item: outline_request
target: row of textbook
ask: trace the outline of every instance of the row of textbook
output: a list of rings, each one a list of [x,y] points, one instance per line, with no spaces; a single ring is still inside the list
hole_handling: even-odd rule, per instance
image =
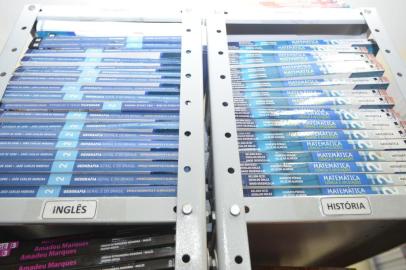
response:
[[[378,49],[373,40],[363,39],[312,39],[304,37],[304,39],[280,40],[257,39],[249,40],[229,40],[229,51],[235,111],[244,195],[252,197],[334,195],[387,194],[402,194],[406,192],[406,142],[402,119],[393,109],[395,101],[387,94],[388,80],[383,76],[384,70],[375,57]]]
[[[176,196],[178,144],[181,36],[149,35],[106,36],[59,30],[45,31],[39,29],[16,69],[2,97],[0,107],[0,197],[83,197],[124,196],[171,197]],[[39,22],[42,26],[47,24]]]
[[[74,270],[78,269],[91,270],[117,270],[121,269],[132,270],[132,269],[143,270],[174,269],[175,245],[175,240],[174,229],[171,227],[153,227],[134,227],[130,229],[118,229],[106,231],[96,231],[84,234],[76,235],[69,235],[58,237],[41,239],[10,241],[0,243],[0,268],[3,270],[36,270],[57,269]]]

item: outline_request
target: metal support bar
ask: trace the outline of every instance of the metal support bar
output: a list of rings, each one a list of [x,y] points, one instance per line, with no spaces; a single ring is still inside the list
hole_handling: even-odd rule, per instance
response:
[[[214,15],[207,20],[208,55],[210,94],[211,126],[211,133],[213,161],[216,223],[218,264],[218,268],[222,270],[240,269],[247,270],[251,268],[244,206],[238,149],[237,134],[234,111],[233,97],[228,55],[226,28],[222,15]]]
[[[21,14],[15,26],[13,31],[7,41],[4,47],[0,56],[0,101],[2,97],[9,81],[17,65],[21,55],[24,53],[27,46],[32,39],[31,32],[30,32],[35,22],[40,9],[39,5],[26,5],[23,9]]]
[[[400,55],[397,51],[388,35],[386,30],[380,18],[378,13],[375,8],[361,8],[360,13],[364,18],[370,30],[371,34],[373,38],[377,43],[379,47],[384,59],[388,66],[393,76],[391,83],[395,83],[404,100],[406,100],[406,66]]]
[[[202,44],[201,40],[202,34],[201,19],[195,14],[188,11],[184,11],[182,17],[182,46],[180,104],[179,143],[178,178],[177,201],[176,246],[176,269],[207,269],[206,220],[205,187],[204,129],[203,71],[202,54]]]

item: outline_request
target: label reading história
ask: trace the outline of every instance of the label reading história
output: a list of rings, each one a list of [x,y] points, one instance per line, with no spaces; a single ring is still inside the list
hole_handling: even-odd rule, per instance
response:
[[[320,200],[321,206],[321,210],[323,214],[328,216],[337,215],[370,215],[372,212],[372,210],[368,199],[364,197],[331,197],[329,198],[321,198]]]

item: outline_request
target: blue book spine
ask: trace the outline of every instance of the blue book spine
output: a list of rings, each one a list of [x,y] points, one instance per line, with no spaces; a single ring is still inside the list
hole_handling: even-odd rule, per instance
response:
[[[365,91],[355,90],[351,91],[345,90],[331,90],[315,89],[310,90],[286,90],[264,91],[233,91],[235,97],[248,99],[259,98],[287,97],[291,97],[295,98],[302,97],[335,97],[358,96],[380,96],[381,92],[377,90],[363,90]]]
[[[35,91],[36,93],[40,92],[41,93],[60,93],[79,93],[84,92],[99,93],[97,92],[103,93],[107,92],[109,93],[113,92],[118,93],[124,92],[127,93],[129,92],[135,95],[179,95],[179,87],[153,87],[149,88],[145,87],[121,86],[102,86],[82,85],[82,86],[74,84],[58,85],[38,85],[12,84],[7,86],[6,92],[18,93],[18,92],[22,93]]]
[[[70,150],[39,150],[31,149],[33,150],[26,149],[22,150],[16,149],[0,149],[0,160],[3,161],[12,160],[27,161],[31,160],[38,161],[90,161],[88,160],[97,161],[99,160],[104,161],[151,161],[149,162],[158,161],[178,161],[178,151],[146,151],[118,150],[111,151],[107,150],[76,150],[78,149]]]
[[[314,162],[310,163],[263,163],[259,164],[251,163],[241,163],[241,167],[242,175],[259,174],[286,173],[299,173],[297,174],[306,173],[393,173],[406,173],[406,164],[403,162]]]
[[[281,197],[304,196],[322,196],[326,195],[331,196],[366,195],[386,195],[405,194],[405,189],[400,187],[327,187],[323,188],[308,188],[310,189],[302,188],[276,189],[244,189],[244,196],[249,197]]]
[[[406,150],[406,144],[405,140],[381,140],[383,141],[375,140],[310,140],[306,141],[249,141],[239,142],[239,149],[242,151],[282,151],[332,151],[355,150]]]
[[[406,161],[406,153],[395,151],[390,151],[386,152],[380,151],[327,151],[305,152],[293,152],[271,151],[264,152],[254,151],[242,151],[240,154],[240,161],[248,163],[268,163],[301,162],[365,162],[372,161],[370,162],[395,161]],[[288,151],[292,151],[289,148]]]
[[[238,140],[242,142],[245,141],[281,141],[304,140],[357,140],[380,139],[401,139],[405,138],[405,131],[401,128],[397,129],[377,130],[318,130],[300,131],[256,132],[250,132],[238,131]]]
[[[360,109],[388,109],[393,108],[394,104],[392,99],[385,96],[375,97],[363,97],[360,96],[356,97],[316,97],[308,98],[310,97],[300,98],[282,98],[278,97],[276,98],[250,99],[246,99],[235,97],[234,98],[235,107],[241,110],[241,108],[245,109],[249,108],[264,107],[289,107],[293,106],[306,107],[313,106],[318,108],[322,107],[341,106],[354,106]]]
[[[388,186],[395,185],[404,185],[406,180],[406,174],[354,174],[342,173],[336,174],[330,173],[328,174],[309,175],[287,174],[257,175],[246,175],[242,176],[243,185],[246,187],[260,187],[273,186],[277,187],[298,186],[305,186],[309,187],[314,186],[364,186],[375,185],[379,186],[388,185]]]
[[[237,118],[236,121],[237,128],[242,129],[340,129],[349,129],[353,130],[372,129],[394,129],[399,127],[399,122],[393,121],[367,121],[345,120],[329,120],[307,119],[285,119],[287,120],[261,119]]]
[[[133,102],[107,101],[105,102],[48,102],[44,103],[38,102],[13,102],[1,103],[0,110],[11,111],[60,111],[64,112],[73,111],[82,111],[105,112],[146,112],[150,113],[163,112],[179,112],[179,104],[175,103],[150,103],[152,102],[145,103]]]
[[[168,186],[152,186],[146,187],[128,186],[88,187],[80,186],[82,187],[66,186],[47,186],[31,187],[0,187],[0,197],[42,197],[46,198],[53,197],[176,197],[176,187]]]
[[[236,118],[251,118],[258,119],[262,118],[269,119],[304,119],[327,120],[369,120],[373,121],[380,120],[394,120],[398,118],[393,114],[391,110],[378,110],[372,109],[366,110],[344,109],[334,109],[322,108],[318,109],[308,108],[286,109],[260,108],[236,108],[235,112]]]
[[[177,175],[161,174],[148,175],[126,174],[67,174],[49,173],[47,174],[0,174],[0,186],[40,186],[44,185],[75,186],[176,186],[177,182]]]
[[[255,91],[263,89],[272,91],[279,88],[282,89],[297,89],[310,88],[312,87],[316,89],[324,88],[333,87],[333,90],[340,86],[340,87],[345,86],[344,89],[360,90],[371,89],[387,89],[389,85],[389,81],[385,77],[379,78],[377,77],[373,78],[369,78],[344,78],[338,79],[318,78],[296,79],[289,79],[277,81],[260,81],[256,82],[246,81],[232,81],[233,88],[246,91]]]
[[[178,148],[178,141],[152,141],[146,140],[132,141],[117,141],[113,140],[101,141],[85,140],[87,141],[71,140],[29,140],[25,141],[9,140],[0,140],[0,149],[18,149],[22,150],[29,149],[42,149],[46,150],[61,149],[95,150],[127,150],[125,149],[136,151],[176,151]]]
[[[0,119],[9,121],[30,120],[62,121],[63,120],[67,121],[70,120],[80,120],[92,122],[93,121],[101,122],[124,121],[150,122],[169,121],[179,121],[179,115],[175,113],[136,113],[138,112],[130,113],[105,113],[83,112],[30,112],[8,111],[0,112]]]
[[[143,102],[159,102],[163,104],[170,103],[170,104],[174,103],[175,104],[179,103],[179,97],[174,95],[151,95],[125,94],[105,94],[73,92],[67,93],[48,93],[26,92],[16,92],[6,91],[4,95],[2,100],[3,102],[22,101],[26,100],[29,101],[35,100],[42,101],[91,101],[111,101],[124,102],[128,101]]]
[[[103,173],[124,173],[147,174],[160,174],[164,173],[171,174],[177,174],[177,162],[166,161],[164,162],[146,162],[124,161],[47,161],[3,161],[0,165],[0,173]]]

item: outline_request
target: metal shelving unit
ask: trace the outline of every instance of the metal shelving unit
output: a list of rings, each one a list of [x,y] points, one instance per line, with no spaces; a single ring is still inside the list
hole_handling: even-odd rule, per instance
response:
[[[85,21],[105,21],[153,23],[180,24],[182,39],[180,113],[179,149],[177,198],[168,197],[146,198],[141,197],[107,198],[0,198],[0,224],[4,226],[25,225],[40,225],[42,231],[46,233],[46,226],[58,224],[62,226],[71,224],[106,225],[114,225],[161,224],[176,223],[176,269],[207,269],[206,220],[205,188],[204,133],[203,73],[202,66],[202,30],[200,17],[187,10],[183,11],[166,11],[161,14],[157,11],[150,12],[137,8],[133,10],[78,10],[67,7],[29,5],[24,8],[20,17],[6,44],[0,57],[0,96],[2,96],[9,80],[22,55],[33,38],[32,34],[35,28],[35,23],[40,19],[51,19]],[[95,215],[79,218],[47,218],[43,213],[48,202],[54,202],[67,201],[77,203],[92,203],[96,205]],[[191,170],[183,170],[187,166]]]
[[[345,200],[361,200],[371,208],[366,212],[332,213],[323,210],[323,204],[327,198],[338,198],[321,196],[307,197],[254,198],[243,197],[243,189],[241,181],[238,147],[227,45],[228,35],[299,35],[304,34],[328,37],[365,37],[371,35],[380,46],[380,53],[387,65],[392,87],[387,92],[396,99],[395,109],[405,118],[406,78],[406,68],[387,35],[376,11],[372,8],[360,9],[279,9],[234,11],[230,10],[218,12],[207,19],[207,25],[210,95],[211,131],[213,166],[213,173],[217,243],[218,269],[251,269],[251,262],[276,265],[304,266],[308,265],[323,266],[345,266],[373,255],[406,241],[406,234],[404,230],[406,224],[405,195],[380,195],[339,197]]]

